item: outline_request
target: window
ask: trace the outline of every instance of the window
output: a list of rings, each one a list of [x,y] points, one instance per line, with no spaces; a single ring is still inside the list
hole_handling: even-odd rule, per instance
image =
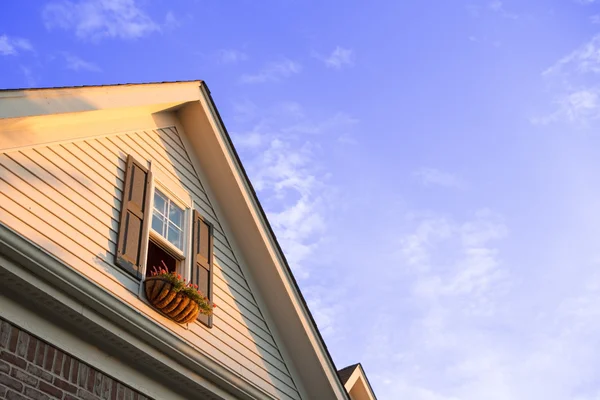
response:
[[[140,281],[151,274],[154,267],[163,267],[163,261],[168,270],[179,273],[195,284],[212,300],[213,227],[198,211],[178,200],[178,196],[170,196],[171,191],[154,181],[152,170],[128,155],[123,194],[116,258],[115,263],[131,275]],[[212,316],[199,315],[198,321],[212,327]]]
[[[152,220],[152,229],[159,234],[179,250],[183,250],[183,232],[184,210],[177,206],[172,200],[162,193],[159,189],[155,189],[154,198],[154,206]]]
[[[188,276],[186,269],[184,246],[185,241],[187,237],[187,231],[185,221],[186,211],[167,195],[164,190],[155,187],[154,191],[151,229],[148,246],[145,277],[149,277],[155,268],[163,268],[166,266],[169,271],[178,273],[184,276]]]

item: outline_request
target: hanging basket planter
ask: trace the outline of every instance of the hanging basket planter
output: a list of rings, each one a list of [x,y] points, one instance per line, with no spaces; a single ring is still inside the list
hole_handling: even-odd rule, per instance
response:
[[[200,310],[198,303],[190,298],[186,293],[176,290],[176,286],[163,277],[158,276],[147,278],[144,282],[146,296],[150,303],[157,309],[174,321],[183,324],[190,322],[196,319]]]
[[[148,300],[153,306],[174,321],[183,324],[194,321],[198,316],[198,314],[211,315],[216,305],[207,298],[203,293],[198,290],[198,286],[184,280],[181,275],[168,271],[163,261],[164,268],[158,269],[155,266],[150,276],[144,282],[145,293]]]

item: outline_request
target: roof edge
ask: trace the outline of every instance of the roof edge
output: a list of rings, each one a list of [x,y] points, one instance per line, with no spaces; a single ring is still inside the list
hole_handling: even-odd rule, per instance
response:
[[[226,139],[240,171],[259,212],[262,220],[275,246],[279,256],[283,262],[283,265],[291,279],[291,282],[295,291],[298,296],[314,330],[327,358],[331,370],[347,399],[349,400],[349,396],[342,382],[339,378],[335,364],[313,316],[303,295],[300,289],[297,281],[291,269],[283,251],[269,221],[255,190],[243,165],[229,133],[223,121],[209,88],[205,81],[201,81],[200,85],[200,89],[206,92],[208,101],[215,112],[218,122],[222,129]]]

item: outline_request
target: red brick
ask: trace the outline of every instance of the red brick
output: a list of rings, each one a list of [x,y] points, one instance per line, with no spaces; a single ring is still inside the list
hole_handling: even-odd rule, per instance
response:
[[[119,400],[124,400],[125,388],[124,386],[119,383],[117,385],[117,394],[116,399]]]
[[[80,400],[80,398],[73,396],[69,394],[65,394],[65,396],[63,400]]]
[[[112,379],[107,376],[104,375],[103,377],[101,390],[100,393],[100,397],[104,399],[109,399],[110,397],[110,391],[113,381]]]
[[[77,384],[77,380],[79,367],[80,363],[78,360],[74,359],[73,358],[72,365],[72,366],[70,374],[70,381],[73,383]]]
[[[112,383],[111,394],[111,400],[116,400],[117,398],[117,381],[115,380],[114,379]]]
[[[4,374],[0,374],[0,384],[2,384],[19,392],[23,391],[23,384],[17,380],[9,376]]]
[[[11,326],[11,330],[10,337],[8,344],[8,350],[14,353],[16,350],[19,333],[19,331],[17,327]]]
[[[37,385],[38,381],[39,380],[35,377],[27,373],[22,371],[19,369],[13,368],[10,374],[10,375],[16,379],[29,385],[33,386]]]
[[[22,395],[11,390],[9,390],[6,395],[6,399],[9,400],[31,400],[26,397]]]
[[[65,354],[60,351],[56,351],[56,354],[54,362],[53,372],[58,375],[60,375],[62,368],[63,359],[64,355]]]
[[[80,363],[79,368],[79,370],[78,385],[82,387],[87,387],[86,385],[88,374],[90,368],[86,364]]]
[[[87,384],[85,387],[88,391],[93,392],[93,390],[95,382],[95,376],[96,372],[94,369],[90,368],[89,368],[87,380]]]
[[[94,382],[94,389],[92,392],[99,397],[102,391],[102,383],[104,378],[105,378],[103,374],[98,372],[96,372],[96,374]]]
[[[36,365],[41,366],[39,367],[43,366],[44,356],[45,352],[46,344],[41,341],[38,340],[38,344],[37,346],[36,353],[34,361]]]
[[[2,353],[0,353],[0,359],[1,359],[7,362],[20,368],[25,369],[27,362],[25,359],[23,359],[5,351],[2,351]]]
[[[8,374],[10,370],[10,365],[2,361],[0,361],[0,372],[4,372],[4,373]]]
[[[30,337],[26,358],[28,361],[33,362],[35,357],[38,340],[34,337]]]
[[[40,381],[38,388],[44,392],[60,399],[62,399],[63,393],[63,391],[43,381]]]
[[[27,367],[27,372],[51,383],[53,379],[53,376],[48,372],[30,363]]]
[[[53,384],[57,387],[71,393],[76,393],[77,391],[77,387],[73,385],[68,382],[61,379],[57,377],[55,377]]]
[[[61,375],[63,378],[68,379],[71,365],[71,357],[67,355],[64,356],[63,367]]]
[[[26,356],[27,348],[29,342],[30,336],[25,332],[21,331],[18,337],[17,344],[16,354],[19,356],[24,357]]]
[[[32,400],[51,400],[51,398],[45,394],[32,388],[26,387],[25,390],[24,394],[29,398]]]
[[[4,321],[0,321],[0,348],[6,348],[8,344],[9,336],[10,338],[11,325]]]
[[[55,350],[52,346],[47,346],[47,349],[45,357],[44,365],[44,369],[47,370],[51,370],[54,359]]]

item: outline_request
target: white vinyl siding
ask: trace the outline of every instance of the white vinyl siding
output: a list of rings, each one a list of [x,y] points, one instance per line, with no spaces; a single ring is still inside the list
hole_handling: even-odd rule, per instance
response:
[[[232,370],[279,399],[300,399],[298,392],[231,247],[175,128],[166,128],[157,130],[140,131],[33,148],[0,154],[0,221],[73,267],[79,270],[124,301],[142,309],[138,297],[139,283],[114,264],[127,153],[142,162],[149,159],[167,176],[189,192],[195,208],[214,225],[214,300],[217,305],[212,330],[194,322],[188,331],[175,327],[188,342]],[[160,317],[143,308],[150,318],[161,321]]]

